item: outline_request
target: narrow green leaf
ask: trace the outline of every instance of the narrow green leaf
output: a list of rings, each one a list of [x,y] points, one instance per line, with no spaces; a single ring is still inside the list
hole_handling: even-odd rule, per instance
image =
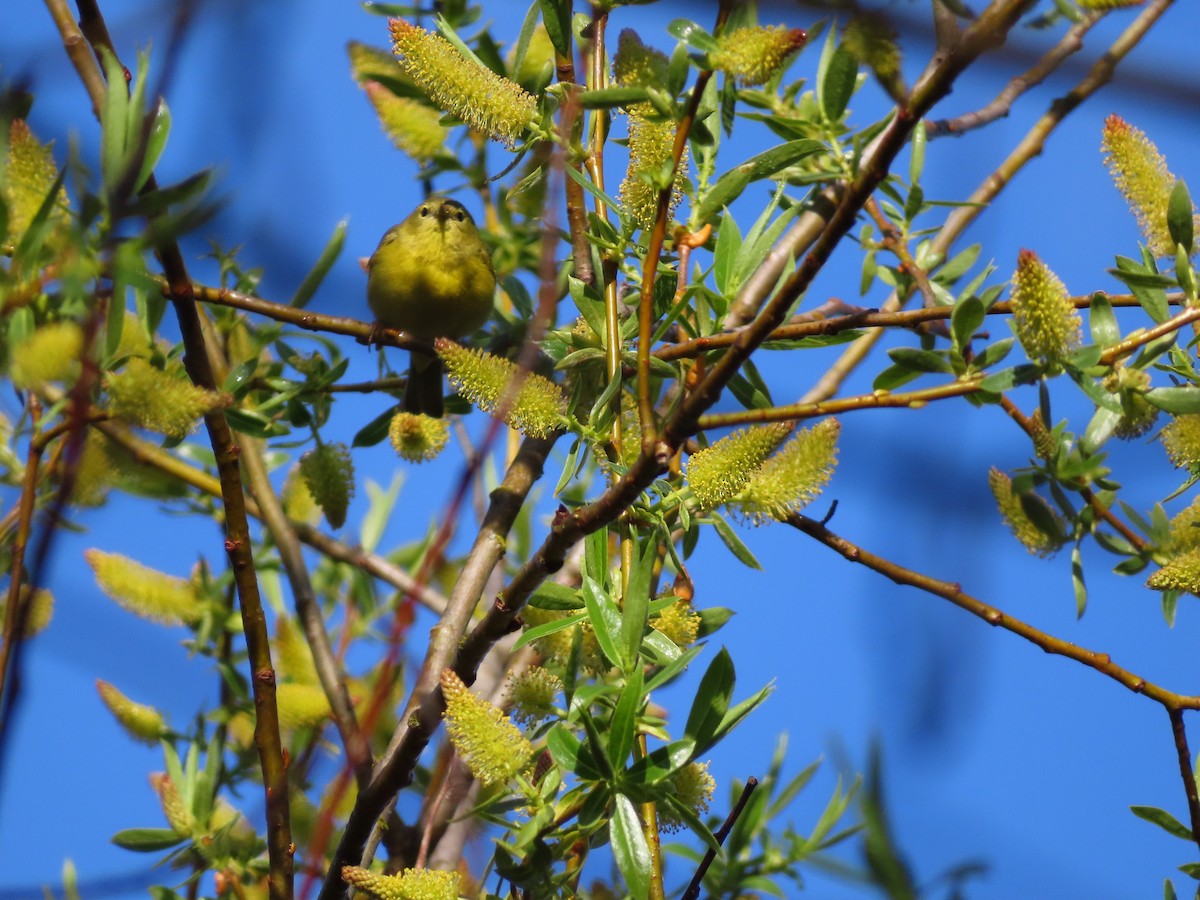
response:
[[[542,583],[530,598],[529,605],[538,608],[552,610],[576,610],[584,608],[584,603],[581,598],[578,590],[551,581],[547,581]]]
[[[890,348],[887,353],[896,365],[918,372],[927,373],[951,373],[952,369],[950,362],[941,352],[908,347]]]
[[[684,730],[684,735],[699,747],[707,746],[719,728],[728,710],[736,679],[732,660],[726,649],[722,648],[710,664],[701,680],[692,704]]]
[[[1171,814],[1163,809],[1150,806],[1131,805],[1130,810],[1136,816],[1158,826],[1170,834],[1183,840],[1191,842],[1193,838],[1191,830]]]
[[[700,223],[706,222],[740,195],[752,181],[768,177],[775,174],[807,157],[826,150],[825,145],[818,141],[809,139],[802,139],[785,143],[755,156],[721,175],[697,204],[693,218]]]
[[[1186,184],[1181,180],[1176,180],[1169,198],[1167,213],[1167,223],[1168,231],[1173,241],[1184,248],[1184,253],[1190,256],[1194,247],[1194,223],[1195,211]]]
[[[1077,619],[1081,619],[1086,610],[1087,602],[1087,594],[1080,546],[1077,542],[1072,550],[1071,559],[1071,572],[1073,589],[1076,605]]]
[[[761,570],[761,566],[747,546],[743,543],[727,520],[714,512],[706,521],[713,526],[721,540],[739,561],[750,568]]]
[[[629,668],[624,685],[613,713],[609,729],[607,749],[610,765],[616,771],[623,770],[632,748],[636,733],[636,728],[644,697],[643,683],[644,685],[643,666],[635,664]]]
[[[727,210],[721,219],[714,251],[713,266],[714,283],[718,291],[727,296],[732,293],[730,279],[738,251],[742,244],[742,237],[733,217]]]
[[[617,793],[614,798],[614,814],[609,826],[614,859],[625,881],[625,887],[635,900],[646,900],[649,893],[651,873],[651,856],[636,808],[626,796]]]
[[[360,428],[352,440],[352,447],[366,447],[375,446],[387,438],[389,426],[397,411],[398,407],[391,407]]]
[[[1200,413],[1200,388],[1192,385],[1155,388],[1144,394],[1145,399],[1150,403],[1159,408],[1174,415]]]
[[[839,46],[833,52],[825,69],[823,81],[819,88],[819,100],[822,112],[829,123],[839,122],[843,116],[856,84],[858,72],[856,58],[843,46]]]
[[[710,53],[719,50],[719,45],[714,37],[710,34],[697,23],[686,19],[675,19],[668,24],[667,29],[668,33],[689,46],[706,53]]]
[[[336,261],[343,248],[348,226],[347,220],[343,219],[337,225],[313,266],[303,280],[289,302],[290,306],[300,309],[305,308]]]
[[[171,115],[165,99],[159,98],[153,115],[153,119],[146,140],[146,144],[140,169],[133,185],[133,191],[140,191],[152,174],[166,146],[172,123]]]
[[[611,87],[609,88],[583,91],[577,95],[581,106],[588,109],[599,109],[617,107],[627,107],[634,104],[646,101],[650,96],[650,91],[644,87]]]
[[[1105,294],[1097,292],[1092,295],[1089,317],[1089,325],[1093,341],[1102,348],[1107,348],[1120,341],[1120,330],[1111,304]]]
[[[909,172],[910,183],[916,185],[920,180],[923,170],[927,137],[925,122],[921,120],[913,130],[910,138],[911,150]]]
[[[136,852],[159,852],[178,845],[184,842],[185,838],[169,828],[132,828],[117,832],[111,839],[112,843],[124,849]]]
[[[635,559],[622,600],[621,619],[621,636],[624,647],[624,658],[629,664],[626,674],[633,670],[642,670],[639,656],[643,638],[646,630],[654,565],[657,559],[657,543],[652,536],[637,548]]]
[[[599,583],[589,575],[583,577],[583,595],[595,636],[601,649],[612,664],[627,669],[631,663],[625,656],[623,647],[619,640],[621,629],[621,614]]]
[[[556,764],[564,771],[573,773],[582,780],[591,781],[599,781],[603,777],[592,759],[591,754],[565,725],[559,723],[552,727],[546,738],[546,746]]]
[[[558,632],[572,627],[578,624],[586,618],[585,614],[580,614],[541,624],[525,630],[514,644],[513,649],[519,649],[525,645]]]
[[[538,4],[542,9],[542,22],[546,27],[546,33],[550,35],[550,41],[554,46],[554,52],[569,59],[571,58],[571,0],[538,0]]]
[[[108,47],[100,46],[101,63],[105,73],[106,89],[101,105],[101,174],[105,187],[110,191],[116,187],[122,177],[126,161],[125,127],[129,105],[128,90],[123,67]]]

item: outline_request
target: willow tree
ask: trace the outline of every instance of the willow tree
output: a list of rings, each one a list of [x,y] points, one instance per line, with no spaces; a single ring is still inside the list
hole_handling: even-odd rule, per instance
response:
[[[849,840],[865,842],[869,877],[898,897],[916,890],[890,841],[874,781],[838,787],[802,836],[779,819],[812,770],[783,783],[781,757],[756,781],[717,787],[704,759],[769,693],[735,687],[735,662],[718,642],[732,610],[701,605],[687,563],[705,531],[729,548],[729,565],[757,565],[741,524],[774,525],[896,582],[931,594],[996,627],[995,640],[1026,640],[1133,691],[1167,711],[1188,825],[1162,809],[1134,810],[1172,834],[1200,845],[1200,807],[1183,717],[1200,699],[1151,682],[1109,657],[1016,619],[997,604],[836,533],[828,501],[805,513],[835,475],[841,418],[877,410],[954,403],[964,423],[999,408],[1029,440],[1029,465],[1010,473],[994,458],[971,460],[996,497],[995,521],[1038,556],[1067,550],[1080,615],[1086,603],[1081,547],[1092,542],[1117,557],[1116,572],[1159,594],[1168,620],[1180,595],[1200,592],[1200,507],[1140,509],[1122,499],[1121,477],[1106,464],[1106,445],[1162,428],[1143,465],[1187,469],[1184,494],[1200,471],[1200,395],[1190,327],[1198,320],[1193,203],[1148,136],[1116,116],[1096,125],[1096,140],[1145,237],[1115,261],[1123,295],[1064,283],[1032,248],[999,268],[959,238],[1173,5],[1159,0],[1127,13],[1121,0],[995,0],[978,12],[941,0],[930,9],[936,46],[926,61],[906,58],[882,15],[838,11],[803,28],[761,23],[753,3],[721,2],[709,18],[650,32],[638,4],[538,0],[510,33],[479,26],[480,9],[453,1],[422,22],[410,9],[378,22],[378,46],[349,45],[351,70],[391,141],[420,168],[413,192],[457,189],[485,232],[498,282],[491,322],[463,341],[423,341],[372,325],[364,303],[337,317],[309,310],[347,237],[341,225],[290,298],[257,296],[258,270],[231,252],[242,236],[219,233],[212,283],[193,277],[178,240],[212,230],[208,172],[165,186],[154,177],[172,125],[146,55],[122,58],[95,2],[45,2],[101,127],[97,158],[57,151],[28,128],[29,95],[4,94],[0,293],[3,369],[22,405],[7,428],[4,476],[18,497],[4,518],[4,748],[11,750],[23,644],[50,620],[50,550],[77,508],[103,505],[116,489],[215,523],[192,574],[154,572],[127,552],[86,552],[99,587],[130,612],[187,632],[191,666],[211,665],[222,680],[219,702],[181,731],[107,682],[98,693],[133,737],[162,744],[163,770],[152,775],[166,821],[115,835],[130,850],[169,855],[189,884],[155,894],[292,897],[295,881],[331,900],[353,887],[377,897],[698,896],[782,895],[809,859]],[[1122,31],[970,196],[932,199],[921,186],[928,141],[992,124],[1090,39],[1107,15],[1125,17]],[[356,455],[384,442],[458,491],[451,509],[426,510],[426,536],[402,547],[380,545],[396,494],[372,487],[353,537],[336,537],[354,507]],[[377,380],[348,383],[348,360],[368,343],[438,354],[450,375],[446,419],[404,412],[386,353]],[[981,110],[957,110],[945,100],[962,75],[1033,17],[1058,40]],[[813,374],[810,391],[782,398],[755,365],[770,354]],[[845,297],[886,284],[888,299],[873,308],[808,295],[835,258]],[[348,392],[372,394],[379,414],[351,436],[330,423]],[[495,421],[479,446],[449,445],[456,419],[487,414]],[[890,98],[882,119],[856,122],[850,102],[861,89]],[[673,681],[687,687],[687,708],[665,709],[654,698]],[[1064,396],[1081,396],[1091,415],[1077,422],[1055,414]],[[863,370],[875,381],[867,393],[844,395],[848,377]],[[757,151],[730,159],[732,131]],[[436,617],[428,636],[412,625],[422,609]],[[236,808],[259,796],[262,820]],[[486,497],[474,522],[469,497]]]

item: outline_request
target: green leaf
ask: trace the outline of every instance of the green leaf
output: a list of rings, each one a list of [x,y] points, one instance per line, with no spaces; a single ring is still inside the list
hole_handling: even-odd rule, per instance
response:
[[[1192,385],[1155,388],[1144,394],[1145,399],[1154,406],[1174,415],[1200,413],[1200,388]]]
[[[919,182],[923,171],[927,138],[925,122],[921,119],[913,130],[910,138],[911,150],[909,172],[910,182],[915,185]]]
[[[647,623],[654,566],[657,560],[657,543],[652,536],[638,547],[622,600],[621,619],[621,636],[624,647],[625,658],[630,665],[626,672],[628,677],[630,669],[641,671],[639,655]]]
[[[542,11],[543,22],[557,54],[562,57],[571,58],[571,21],[572,3],[568,0],[539,0],[539,5]]]
[[[614,859],[625,881],[625,887],[635,900],[646,900],[649,894],[651,873],[651,855],[641,824],[641,820],[633,803],[625,795],[617,794],[614,798],[614,814],[609,826]]]
[[[951,329],[955,347],[962,351],[967,345],[986,317],[986,311],[982,302],[978,297],[971,295],[965,297],[956,304],[951,313]]]
[[[565,725],[559,723],[554,725],[546,737],[546,746],[557,766],[566,772],[571,772],[584,781],[602,781],[600,769],[596,766],[591,753]]]
[[[358,430],[352,441],[352,447],[368,447],[377,445],[388,437],[388,432],[391,420],[398,411],[398,407],[391,407],[384,411]]]
[[[629,668],[624,685],[613,713],[609,729],[607,749],[609,762],[612,768],[617,771],[623,770],[633,746],[637,723],[644,696],[644,685],[643,666],[636,664]]]
[[[583,577],[583,595],[590,619],[597,641],[605,655],[613,664],[625,669],[632,663],[624,655],[623,648],[618,639],[621,632],[621,614],[599,583],[589,575]]]
[[[123,67],[108,47],[100,46],[101,63],[105,74],[106,88],[101,104],[101,176],[107,190],[112,191],[122,179],[126,163],[126,145],[125,141],[129,106],[128,88]]]
[[[546,581],[541,584],[528,601],[529,605],[538,608],[552,610],[576,610],[584,608],[584,603],[579,594],[578,590],[550,581]]]
[[[1130,809],[1133,814],[1144,820],[1156,825],[1174,836],[1190,842],[1194,839],[1190,830],[1171,814],[1163,809],[1150,806],[1131,805]]]
[[[608,88],[583,91],[577,95],[581,106],[588,109],[600,109],[616,107],[627,107],[647,100],[650,96],[650,91],[644,87],[612,87]]]
[[[1087,594],[1080,546],[1077,542],[1072,550],[1071,559],[1071,573],[1073,589],[1076,604],[1077,618],[1082,618],[1087,606]]]
[[[720,223],[713,258],[713,273],[715,285],[718,291],[727,296],[732,293],[730,279],[738,251],[742,244],[742,237],[733,217],[727,210]]]
[[[337,225],[312,268],[305,277],[289,302],[290,306],[300,309],[305,308],[339,256],[343,248],[348,226],[347,220],[343,219]]]
[[[747,546],[743,543],[727,520],[718,514],[713,513],[705,521],[713,526],[721,540],[739,561],[750,568],[761,570],[761,566]]]
[[[153,116],[146,142],[142,164],[133,185],[133,191],[140,191],[152,174],[165,148],[172,124],[172,118],[165,99],[159,98]]]
[[[809,139],[802,139],[784,143],[749,159],[720,176],[697,204],[693,217],[695,221],[702,224],[710,219],[719,211],[733,202],[752,181],[768,177],[791,166],[805,158],[825,150],[825,145],[818,141]]]
[[[1102,292],[1097,292],[1092,295],[1089,316],[1089,325],[1093,341],[1102,348],[1108,348],[1120,341],[1120,330],[1111,304],[1106,296]]]
[[[698,24],[692,21],[684,19],[675,19],[668,24],[667,29],[668,33],[689,46],[706,53],[710,53],[720,50],[719,45],[715,38]]]
[[[838,46],[829,57],[828,62],[818,77],[818,93],[821,110],[828,122],[832,123],[840,121],[843,116],[856,84],[858,72],[856,58],[843,46]]]
[[[685,737],[692,740],[698,748],[707,746],[720,727],[727,712],[736,680],[733,662],[726,649],[722,648],[710,664],[703,677],[695,695],[684,730]]]
[[[136,852],[160,852],[183,843],[185,838],[169,828],[133,828],[120,831],[111,837],[112,843],[124,849]]]
[[[924,350],[917,348],[899,347],[890,349],[886,352],[896,365],[918,372],[929,373],[949,373],[953,371],[951,365],[942,352]]]
[[[255,437],[264,439],[288,434],[288,428],[250,409],[234,408],[226,408],[224,412],[226,420],[231,428],[239,432]]]
[[[1194,223],[1195,211],[1185,183],[1181,180],[1176,180],[1169,198],[1167,213],[1167,223],[1168,231],[1175,244],[1182,246],[1189,257],[1194,249]]]
[[[572,627],[583,621],[587,616],[580,614],[541,624],[525,630],[514,644],[513,649],[519,649],[525,645],[558,632]]]

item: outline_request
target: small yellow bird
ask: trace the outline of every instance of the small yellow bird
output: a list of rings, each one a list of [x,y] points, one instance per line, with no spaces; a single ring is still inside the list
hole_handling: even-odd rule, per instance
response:
[[[378,324],[423,339],[464,337],[482,326],[491,314],[496,281],[490,255],[469,212],[456,200],[432,197],[421,203],[407,218],[387,231],[368,263],[367,299]],[[408,411],[438,417],[443,416],[442,365],[436,356],[413,350],[403,406]]]

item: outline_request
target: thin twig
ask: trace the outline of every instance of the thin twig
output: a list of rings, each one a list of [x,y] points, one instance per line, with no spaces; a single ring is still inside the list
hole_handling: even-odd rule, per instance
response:
[[[1060,40],[1031,67],[1011,80],[990,103],[974,111],[949,119],[930,120],[926,122],[927,135],[930,139],[948,135],[960,135],[1007,116],[1018,97],[1040,84],[1068,58],[1083,48],[1083,36],[1103,17],[1103,13],[1094,11],[1086,13],[1064,33]]]
[[[1191,832],[1193,840],[1200,848],[1200,794],[1198,794],[1196,776],[1192,767],[1192,760],[1187,738],[1182,709],[1169,707],[1167,711],[1170,719],[1175,747],[1188,806]]]
[[[1023,638],[1046,652],[1074,660],[1103,674],[1135,693],[1144,695],[1170,709],[1200,709],[1200,697],[1175,693],[1149,681],[1114,663],[1109,654],[1092,651],[1044,632],[964,592],[960,585],[938,580],[906,568],[874,554],[835,534],[821,523],[800,514],[791,514],[787,523],[837,552],[849,561],[860,564],[883,575],[897,584],[910,586],[945,599],[994,626],[1000,627]]]
[[[741,815],[752,794],[758,785],[758,780],[751,775],[744,786],[737,802],[718,831],[713,835],[719,846],[723,846],[724,842],[737,820]],[[680,900],[695,900],[699,897],[702,883],[705,875],[716,857],[717,849],[709,847],[702,859],[692,879],[683,893]]]

